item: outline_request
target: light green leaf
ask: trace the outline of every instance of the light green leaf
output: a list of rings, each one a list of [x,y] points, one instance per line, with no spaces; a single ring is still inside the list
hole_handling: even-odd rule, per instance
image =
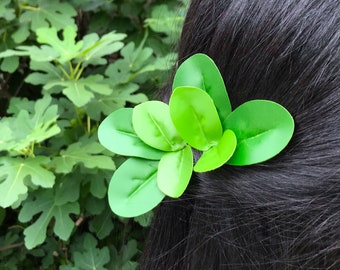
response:
[[[135,104],[141,103],[147,101],[148,99],[146,95],[142,93],[134,93],[139,89],[139,85],[133,83],[124,84],[118,85],[113,86],[113,90],[112,95],[106,96],[95,94],[95,98],[93,98],[90,102],[85,105],[85,109],[88,115],[93,119],[99,121],[102,115],[100,114],[108,115],[114,111],[115,111],[126,106],[127,102]]]
[[[56,28],[40,28],[36,30],[37,36],[37,42],[50,45],[58,54],[58,58],[57,58],[59,62],[64,63],[74,58],[78,55],[83,45],[83,41],[76,42],[77,30],[74,26],[68,26],[63,29],[63,41],[59,37]]]
[[[194,167],[194,172],[203,172],[210,171],[216,169],[226,163],[230,159],[234,152],[236,148],[237,142],[236,136],[232,130],[226,130],[217,145],[212,147],[203,153],[199,160],[197,162]]]
[[[182,63],[176,72],[173,84],[173,89],[182,86],[190,86],[199,88],[205,90],[209,94],[213,101],[215,105],[221,122],[224,130],[228,129],[225,123],[226,118],[231,112],[231,106],[224,82],[218,68],[215,64],[211,58],[204,54],[195,54]]]
[[[50,85],[65,81],[65,80],[64,76],[59,68],[52,64],[47,62],[39,62],[31,60],[30,63],[30,69],[36,71],[41,71],[39,72],[33,72],[28,75],[25,80],[25,82],[30,83],[34,85],[44,85],[44,88],[49,87],[49,91],[45,89],[45,92],[50,92],[57,93],[62,91],[62,87],[60,86],[56,86],[60,89],[58,92],[54,91],[50,91]]]
[[[25,56],[29,57],[33,60],[39,62],[48,62],[53,60],[57,58],[58,54],[54,49],[49,46],[45,45],[43,45],[39,47],[33,45],[31,46],[19,46],[14,50],[10,49],[0,53],[0,58],[3,58],[17,56]]]
[[[39,186],[46,188],[50,188],[54,185],[55,175],[43,167],[45,165],[50,161],[49,158],[40,156],[39,157],[23,159],[22,158],[4,157],[0,157],[0,206],[5,208],[11,206],[19,200],[23,200],[26,195],[28,191],[28,186],[30,185],[34,187]],[[28,179],[31,182],[27,182]]]
[[[75,25],[75,21],[72,17],[76,16],[77,14],[76,10],[70,4],[65,2],[61,2],[57,0],[52,0],[46,1],[42,0],[38,0],[38,8],[32,10],[28,9],[24,9],[24,10],[20,17],[20,23],[27,22],[31,22],[31,29],[34,31],[39,28],[46,27],[53,27],[59,30],[71,25]]]
[[[35,200],[26,201],[23,205],[18,218],[22,222],[29,222],[37,214],[41,213],[38,219],[36,220],[24,230],[25,240],[25,245],[29,250],[41,244],[45,241],[47,228],[54,218],[54,233],[60,238],[66,242],[69,238],[75,225],[73,220],[68,216],[71,214],[79,214],[79,204],[76,202],[59,205],[55,205],[54,195],[52,190],[45,189],[36,192],[35,196]]]
[[[109,150],[117,154],[122,155],[130,156],[141,157],[154,160],[158,160],[163,156],[164,152],[153,148],[145,144],[136,134],[132,126],[132,109],[128,108],[122,108],[112,113],[107,117],[104,120],[100,125],[98,129],[98,137],[101,144]]]
[[[11,3],[11,0],[2,0],[0,4],[0,18],[2,18],[6,20],[6,21],[10,21],[14,19],[15,19],[15,9],[7,6]]]
[[[133,110],[132,121],[134,129],[139,138],[147,144],[154,148],[164,151],[176,151],[182,149],[186,144],[176,130],[174,125],[171,120],[170,113],[168,105],[162,102],[158,101],[148,101],[136,106]]]
[[[44,96],[43,98],[36,101],[34,108],[34,113],[31,113],[23,109],[14,117],[2,118],[0,121],[0,127],[6,135],[0,141],[0,150],[5,150],[9,151],[20,152],[35,143],[41,142],[59,133],[61,129],[56,125],[57,113],[57,105],[50,105],[52,100],[50,96]]]
[[[212,146],[216,145],[222,136],[222,126],[212,99],[207,93],[201,89],[193,87],[177,87],[172,94],[169,104],[171,118],[178,132],[189,145],[199,150],[206,151]]]
[[[193,154],[190,146],[187,145],[185,148],[179,151],[175,152],[166,153],[160,161],[158,166],[157,183],[160,190],[169,197],[176,198],[180,197],[184,192],[188,185],[192,174],[193,168]]]
[[[94,92],[104,95],[110,95],[112,92],[111,86],[103,82],[103,76],[98,74],[96,75],[91,75],[85,78],[82,78],[78,80],[74,80],[53,82],[49,83],[44,86],[44,89],[48,90],[55,86],[59,86],[64,87],[62,91],[77,107],[81,107],[87,104],[94,96]]]
[[[2,71],[12,73],[18,68],[19,64],[19,57],[15,56],[11,56],[4,59],[1,64],[1,67],[0,67]]]
[[[74,254],[74,258],[75,266],[83,270],[105,270],[108,268],[104,267],[110,260],[110,256],[108,247],[104,247],[100,249],[96,247],[98,242],[97,241],[91,234],[85,234],[83,245],[84,249],[82,252],[75,251]]]
[[[60,156],[54,157],[52,163],[56,167],[55,171],[58,173],[67,173],[71,172],[76,164],[81,163],[87,168],[98,168],[111,170],[115,170],[115,165],[111,157],[105,156],[101,154],[104,149],[99,143],[95,142],[77,142],[70,145],[67,149],[60,152]]]
[[[80,53],[77,57],[81,60],[84,67],[90,64],[95,65],[103,65],[107,63],[107,61],[104,56],[112,54],[120,50],[125,44],[119,41],[123,40],[127,35],[117,33],[114,31],[108,33],[104,35],[100,38],[96,33],[92,33],[87,35],[83,37],[83,46]]]
[[[276,155],[286,147],[292,136],[294,131],[294,120],[288,111],[280,105],[274,102],[266,100],[255,100],[244,103],[233,111],[226,120],[226,124],[229,129],[233,130],[237,138],[237,147],[234,154],[227,163],[233,165],[249,165],[265,161]]]
[[[166,43],[174,42],[179,38],[184,20],[184,15],[181,15],[177,9],[173,11],[169,9],[168,5],[163,4],[161,5],[157,5],[153,7],[151,14],[151,18],[146,19],[145,22],[146,26],[149,26],[153,31],[167,34],[168,37],[165,40]]]
[[[166,195],[160,191],[157,185],[157,170],[158,162],[147,160],[134,158],[130,158],[119,167],[114,174],[109,185],[108,196],[110,206],[113,212],[122,217],[132,217],[141,215],[149,211],[158,205]]]

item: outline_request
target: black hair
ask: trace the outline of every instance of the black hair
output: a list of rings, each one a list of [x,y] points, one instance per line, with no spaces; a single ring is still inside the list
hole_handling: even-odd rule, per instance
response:
[[[340,2],[336,0],[192,0],[188,11],[179,45],[179,64],[195,53],[206,53],[215,61],[223,76],[233,108],[251,99],[268,99],[279,103],[288,109],[295,119],[296,127],[292,140],[283,152],[274,158],[261,164],[243,167],[224,166],[214,171],[193,175],[189,187],[180,199],[167,199],[156,209],[140,268],[146,270],[191,269],[195,270],[242,269],[340,269],[340,89]],[[172,87],[167,87],[163,96],[169,96]]]

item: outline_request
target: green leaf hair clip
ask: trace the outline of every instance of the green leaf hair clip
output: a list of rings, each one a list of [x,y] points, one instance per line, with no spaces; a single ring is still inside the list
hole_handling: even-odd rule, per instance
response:
[[[221,75],[213,60],[204,54],[195,54],[182,63],[176,73],[173,84],[173,91],[168,105],[160,101],[148,101],[138,105],[134,109],[128,108],[119,109],[110,114],[99,126],[98,135],[101,144],[112,152],[122,155],[131,157],[116,170],[109,185],[108,193],[109,203],[113,212],[122,217],[132,217],[140,215],[152,209],[160,203],[165,196],[176,198],[180,197],[188,186],[193,171],[200,173],[210,171],[218,168],[225,164],[240,166],[249,165],[265,161],[275,156],[284,149],[292,137],[294,130],[294,120],[288,111],[280,105],[274,102],[266,100],[256,100],[248,101],[232,111],[230,101]],[[201,158],[194,165],[193,148],[202,152]]]

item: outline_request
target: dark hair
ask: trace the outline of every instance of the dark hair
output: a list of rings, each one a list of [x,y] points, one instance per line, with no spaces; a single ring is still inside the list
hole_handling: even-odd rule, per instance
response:
[[[193,175],[189,188],[179,200],[167,199],[156,210],[140,268],[146,270],[191,269],[195,270],[238,269],[340,269],[340,101],[339,81],[340,59],[340,4],[338,0],[193,0],[188,11],[179,45],[179,64],[195,53],[206,53],[216,62],[225,81],[233,108],[248,100],[257,99],[268,99],[279,103],[288,109],[295,119],[296,127],[292,140],[283,152],[276,157],[261,164],[243,167],[224,166],[215,171]],[[172,92],[168,86],[165,96]]]

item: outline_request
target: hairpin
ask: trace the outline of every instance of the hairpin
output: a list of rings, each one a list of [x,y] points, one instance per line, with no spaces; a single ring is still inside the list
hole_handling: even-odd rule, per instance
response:
[[[193,171],[199,173],[213,170],[225,164],[241,166],[263,162],[273,157],[283,150],[291,139],[294,129],[294,120],[288,111],[281,105],[272,101],[264,100],[253,100],[246,102],[233,110],[221,75],[213,60],[204,54],[195,54],[182,63],[175,74],[173,85],[173,92],[170,98],[169,105],[159,101],[148,101],[140,104],[133,108],[123,108],[115,111],[105,118],[98,128],[98,139],[105,148],[119,155],[130,156],[114,173],[110,182],[108,190],[108,197],[110,206],[113,212],[122,217],[133,217],[146,213],[155,207],[167,196],[174,198],[180,197],[188,186]],[[202,152],[201,157],[194,165],[193,148]]]

